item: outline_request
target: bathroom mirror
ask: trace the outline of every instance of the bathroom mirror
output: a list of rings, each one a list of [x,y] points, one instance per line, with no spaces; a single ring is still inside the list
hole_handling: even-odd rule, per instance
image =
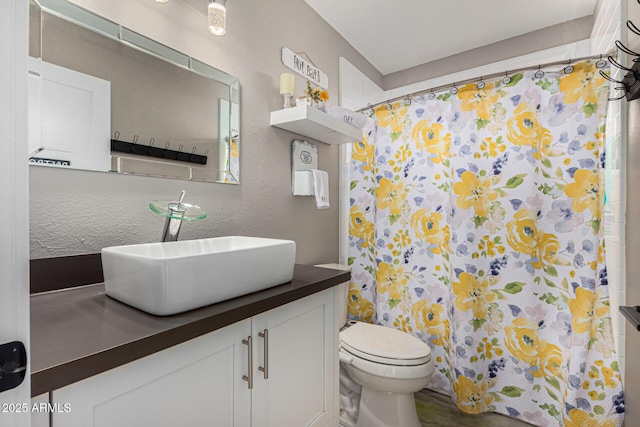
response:
[[[30,0],[29,124],[29,164],[50,167],[80,169],[210,182],[239,184],[239,80],[232,76],[65,0]]]

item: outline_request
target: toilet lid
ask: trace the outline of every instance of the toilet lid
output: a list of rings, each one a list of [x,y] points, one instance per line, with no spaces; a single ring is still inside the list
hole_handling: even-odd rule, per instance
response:
[[[391,328],[356,321],[353,325],[340,332],[340,343],[343,348],[354,355],[374,362],[395,365],[420,365],[429,361],[431,351],[428,345],[419,339],[407,333]]]

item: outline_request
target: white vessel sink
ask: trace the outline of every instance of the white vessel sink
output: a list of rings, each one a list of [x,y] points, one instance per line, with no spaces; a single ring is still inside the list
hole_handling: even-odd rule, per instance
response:
[[[179,313],[282,284],[292,280],[294,268],[296,247],[294,241],[237,236],[228,236],[206,239],[121,246],[105,248],[101,251],[106,293],[115,299],[154,315],[169,315]]]

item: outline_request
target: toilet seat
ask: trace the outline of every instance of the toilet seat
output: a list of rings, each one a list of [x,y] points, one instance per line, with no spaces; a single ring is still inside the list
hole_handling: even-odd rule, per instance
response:
[[[414,366],[426,364],[431,360],[431,351],[428,345],[417,338],[404,332],[382,326],[359,322],[355,323],[340,333],[340,347],[351,354],[365,360],[386,365],[399,366]]]

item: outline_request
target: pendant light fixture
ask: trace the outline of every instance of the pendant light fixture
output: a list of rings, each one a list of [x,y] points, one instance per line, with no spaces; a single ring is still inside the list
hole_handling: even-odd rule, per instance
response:
[[[226,34],[226,0],[209,0],[208,11],[208,28],[209,32],[213,34],[218,36],[222,36]]]

